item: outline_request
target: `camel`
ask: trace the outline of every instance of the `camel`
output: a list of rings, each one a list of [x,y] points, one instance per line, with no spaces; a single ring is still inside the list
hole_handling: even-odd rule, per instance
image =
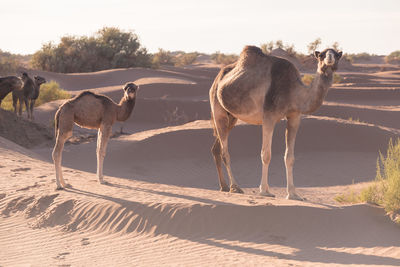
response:
[[[21,89],[23,85],[23,81],[18,77],[14,76],[6,76],[8,77],[4,77],[0,78],[0,106],[3,99],[11,92],[15,90],[19,90]]]
[[[97,150],[97,176],[101,184],[105,184],[103,177],[103,162],[105,157],[107,144],[112,132],[112,125],[117,121],[126,121],[130,116],[134,107],[138,86],[131,82],[123,87],[124,94],[118,105],[107,96],[93,93],[89,91],[85,91],[61,105],[55,115],[55,132],[56,142],[52,153],[52,157],[55,165],[56,179],[57,189],[62,189],[66,187],[61,168],[62,152],[66,140],[72,136],[72,131],[74,123],[83,128],[94,129],[98,129]]]
[[[33,120],[33,110],[35,102],[39,95],[40,91],[40,86],[46,82],[45,78],[38,76],[34,76],[34,80],[31,79],[25,71],[21,78],[24,83],[22,90],[14,90],[12,94],[13,98],[14,113],[17,113],[17,105],[19,100],[19,106],[18,115],[21,116],[22,114],[22,104],[24,101],[25,105],[28,119]]]
[[[329,48],[321,52],[315,51],[314,55],[319,63],[315,78],[310,86],[306,86],[302,83],[300,74],[294,65],[285,59],[266,55],[256,46],[246,46],[241,53],[237,62],[222,68],[212,84],[209,93],[213,128],[216,139],[212,148],[212,152],[217,169],[220,187],[220,191],[228,191],[236,193],[243,193],[232,173],[228,148],[228,141],[229,133],[235,125],[238,119],[250,124],[262,125],[262,147],[261,151],[262,171],[262,176],[259,188],[261,196],[276,197],[269,191],[268,178],[268,170],[271,158],[271,145],[275,124],[282,119],[287,118],[285,162],[287,185],[287,199],[304,200],[296,192],[293,180],[294,150],[296,135],[299,127],[302,114],[310,114],[321,106],[333,79],[333,74],[337,69],[342,53]],[[223,160],[230,182],[230,187],[228,187],[221,168]]]

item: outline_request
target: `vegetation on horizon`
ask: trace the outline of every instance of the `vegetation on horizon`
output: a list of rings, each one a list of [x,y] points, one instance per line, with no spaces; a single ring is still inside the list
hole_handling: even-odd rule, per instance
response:
[[[35,106],[38,106],[42,104],[56,100],[63,99],[67,99],[71,97],[70,93],[60,88],[60,87],[58,83],[54,81],[50,81],[41,85],[40,89],[40,93],[38,98],[35,103]],[[12,93],[11,93],[6,96],[2,102],[1,108],[7,110],[13,111]],[[25,110],[25,104],[21,104],[23,105],[23,110]]]
[[[391,53],[385,57],[385,62],[388,63],[396,64],[400,64],[400,50],[396,50],[398,51],[395,51]]]
[[[59,44],[54,44],[50,42],[43,45],[42,48],[33,55],[31,62],[32,68],[48,71],[65,73],[78,72],[89,72],[117,68],[140,67],[151,67],[151,57],[145,48],[141,47],[138,36],[132,32],[126,32],[114,27],[105,27],[97,32],[94,36],[87,37],[87,36],[63,36]]]
[[[7,52],[5,52],[0,49],[0,75],[3,76],[12,75],[16,75],[18,71],[19,68],[23,66],[25,62],[29,61],[31,57],[30,55],[25,55],[14,54]]]
[[[275,49],[282,49],[286,51],[289,55],[290,56],[295,57],[299,55],[298,51],[297,53],[293,44],[289,45],[290,44],[283,44],[283,41],[281,40],[274,41],[276,42],[270,41],[271,42],[261,44],[260,47],[264,54],[269,54]]]
[[[215,53],[211,54],[211,59],[215,61],[218,64],[228,65],[233,63],[237,61],[238,57],[238,55],[232,54],[226,54],[219,52],[221,51],[216,51]]]

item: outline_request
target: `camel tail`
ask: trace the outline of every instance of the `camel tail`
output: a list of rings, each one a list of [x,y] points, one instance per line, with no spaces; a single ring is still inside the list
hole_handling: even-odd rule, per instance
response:
[[[210,91],[210,104],[211,102],[212,95],[211,91],[215,93],[218,85],[218,82],[228,73],[236,66],[236,62],[225,66],[221,68],[212,85]],[[211,112],[211,124],[213,128],[213,133],[215,137],[219,137],[218,136],[215,123],[214,121],[213,112]],[[229,123],[230,125],[230,122]]]
[[[217,133],[215,124],[213,114],[211,111],[211,119],[210,119],[213,130],[213,134],[216,138],[217,137]]]
[[[60,109],[58,109],[55,115],[54,121],[55,135],[54,134],[55,138],[57,138],[58,129],[59,127],[59,123]]]

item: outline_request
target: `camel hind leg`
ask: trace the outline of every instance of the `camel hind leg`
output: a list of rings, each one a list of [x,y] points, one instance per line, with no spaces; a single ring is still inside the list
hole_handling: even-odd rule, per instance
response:
[[[62,153],[64,146],[65,142],[72,136],[73,120],[73,114],[68,116],[59,116],[58,111],[56,115],[59,118],[55,119],[58,121],[56,126],[56,140],[52,155],[53,160],[55,167],[57,191],[58,190],[65,188],[66,184],[63,177],[61,164],[62,160]]]
[[[98,131],[97,148],[96,155],[97,153],[97,176],[101,184],[105,184],[103,177],[103,164],[106,153],[106,150],[108,142],[112,132],[112,125],[106,125],[102,124]]]
[[[239,193],[243,193],[242,189],[238,185],[234,177],[231,169],[230,156],[228,149],[228,140],[229,134],[232,129],[235,125],[238,120],[230,114],[225,111],[222,111],[220,107],[217,112],[214,108],[213,117],[216,134],[216,140],[212,150],[213,155],[215,160],[219,178],[221,189],[221,191],[225,191],[227,188],[223,186],[226,185],[223,175],[221,165],[221,158],[224,163],[227,172],[230,180],[230,192]]]
[[[217,136],[214,144],[212,148],[212,152],[216,166],[218,174],[220,189],[220,191],[229,192],[229,188],[224,178],[223,172],[222,169],[222,154],[221,145],[218,137]]]

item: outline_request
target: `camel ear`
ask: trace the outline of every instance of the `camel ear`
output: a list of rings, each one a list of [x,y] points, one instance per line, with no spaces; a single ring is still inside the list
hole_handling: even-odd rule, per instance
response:
[[[320,53],[319,51],[314,51],[314,55],[316,59],[317,58],[318,60]]]
[[[337,52],[337,56],[339,60],[342,56],[343,52],[342,51],[338,51],[340,52]]]

